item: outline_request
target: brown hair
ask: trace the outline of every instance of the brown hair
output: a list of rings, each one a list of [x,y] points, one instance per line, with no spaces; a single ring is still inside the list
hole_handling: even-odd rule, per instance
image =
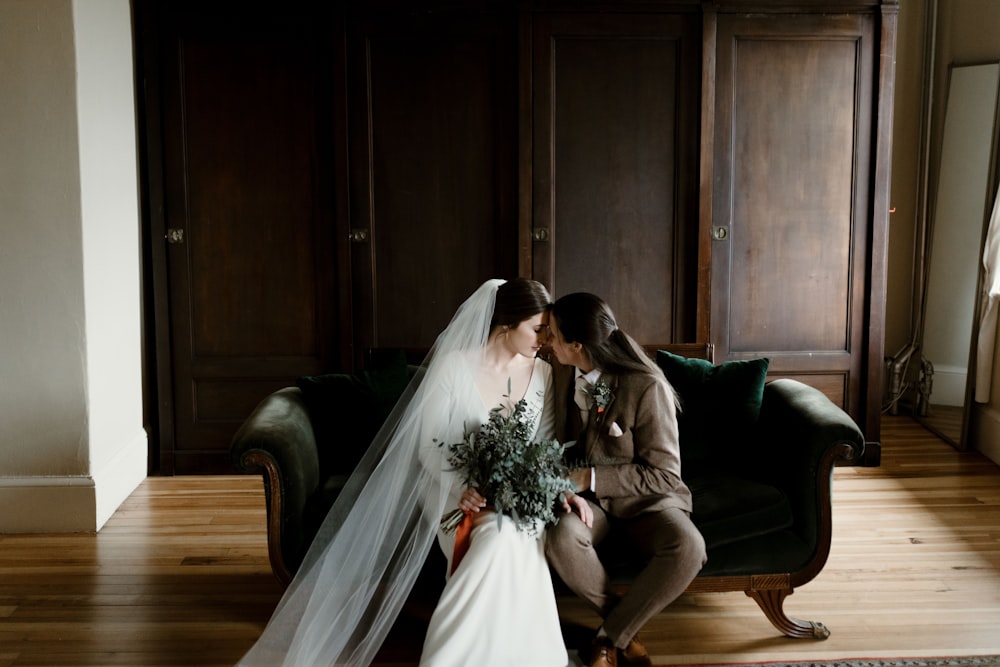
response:
[[[490,332],[500,326],[516,327],[522,322],[548,309],[551,304],[551,298],[546,288],[539,282],[523,278],[515,278],[500,285],[497,290],[494,310],[490,325]]]
[[[552,305],[551,314],[556,320],[558,328],[567,342],[580,342],[594,366],[604,371],[616,374],[643,373],[665,380],[663,373],[634,339],[619,328],[612,310],[604,300],[592,293],[578,292],[562,296]]]

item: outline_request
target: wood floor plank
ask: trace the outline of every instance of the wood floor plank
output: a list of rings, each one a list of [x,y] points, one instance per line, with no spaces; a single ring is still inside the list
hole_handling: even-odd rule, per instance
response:
[[[740,593],[687,594],[649,623],[642,634],[657,664],[674,665],[781,660],[830,660],[855,657],[888,658],[1000,654],[1000,468],[975,452],[958,452],[908,417],[895,416],[883,419],[883,462],[879,468],[837,468],[834,477],[834,537],[829,561],[820,575],[785,601],[791,616],[824,622],[832,632],[826,641],[794,640],[779,636],[753,601]],[[147,478],[97,535],[0,535],[0,667],[103,665],[233,665],[260,633],[281,593],[268,567],[263,489],[259,477],[204,477]],[[424,622],[407,616],[398,623],[377,662],[380,667],[416,665]],[[571,595],[558,599],[566,633],[571,641],[585,641],[599,620]]]

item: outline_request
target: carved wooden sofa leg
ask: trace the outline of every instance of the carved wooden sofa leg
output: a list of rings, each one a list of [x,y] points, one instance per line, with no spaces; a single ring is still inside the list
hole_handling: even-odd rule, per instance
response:
[[[773,626],[785,635],[792,638],[808,638],[822,640],[829,637],[830,632],[823,623],[815,621],[807,621],[789,617],[784,611],[783,606],[785,598],[794,592],[790,586],[777,588],[766,585],[759,587],[754,583],[751,588],[745,591],[746,595],[755,600]]]

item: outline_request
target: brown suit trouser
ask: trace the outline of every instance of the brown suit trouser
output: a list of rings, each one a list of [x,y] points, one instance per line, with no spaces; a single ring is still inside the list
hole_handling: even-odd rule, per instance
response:
[[[697,575],[707,560],[704,540],[685,510],[671,508],[643,513],[628,519],[609,517],[600,506],[590,501],[594,514],[593,528],[587,528],[576,513],[562,515],[558,524],[549,528],[546,537],[546,554],[550,564],[563,581],[579,596],[588,602],[604,620],[604,629],[616,646],[624,649],[645,623],[677,598]],[[595,549],[613,529],[615,540],[624,540],[633,554],[648,559],[648,564],[631,583],[623,597],[617,596],[611,589],[609,576]]]

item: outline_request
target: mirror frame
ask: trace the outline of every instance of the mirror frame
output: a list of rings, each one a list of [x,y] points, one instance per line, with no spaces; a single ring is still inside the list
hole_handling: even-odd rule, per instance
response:
[[[923,260],[919,286],[920,290],[920,313],[918,347],[920,359],[924,360],[924,338],[927,319],[928,294],[931,277],[931,263],[938,213],[937,206],[939,199],[938,195],[942,182],[943,158],[949,138],[945,134],[947,130],[947,115],[952,109],[952,92],[955,69],[981,67],[991,65],[996,67],[997,84],[993,102],[993,120],[990,136],[989,155],[987,159],[986,188],[980,232],[975,259],[976,275],[968,350],[960,429],[957,441],[951,433],[942,431],[924,411],[926,407],[922,397],[918,397],[914,411],[915,418],[931,431],[961,451],[969,448],[968,440],[975,392],[980,303],[983,284],[982,254],[997,190],[998,162],[998,136],[1000,132],[1000,62],[991,60],[986,62],[966,63],[953,63],[949,65],[948,92],[945,107],[945,122],[942,131],[934,190],[932,215],[927,209],[923,213],[924,222],[922,255]],[[924,384],[925,365],[921,363],[919,387]]]

